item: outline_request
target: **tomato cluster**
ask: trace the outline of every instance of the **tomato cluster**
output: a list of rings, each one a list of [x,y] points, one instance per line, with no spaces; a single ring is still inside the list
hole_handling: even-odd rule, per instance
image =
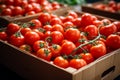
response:
[[[94,6],[94,7],[98,9],[107,11],[111,12],[115,13],[113,12],[120,13],[120,2],[116,2],[113,0],[110,1],[108,1],[106,5],[106,2],[105,4],[101,3],[98,4]]]
[[[20,24],[14,23],[9,23],[5,30],[2,30],[0,33],[0,39],[3,40],[4,40],[13,45],[19,48],[37,56],[38,57],[48,61],[51,61],[56,65],[63,68],[72,67],[78,69],[92,62],[98,58],[104,55],[109,52],[117,49],[120,48],[120,33],[119,35],[120,29],[120,22],[117,21],[113,22],[107,19],[104,19],[100,20],[95,16],[88,13],[81,14],[83,15],[79,17],[79,16],[76,12],[72,11],[68,11],[68,14],[65,16],[58,16],[54,14],[45,13],[41,13],[37,19],[33,19],[28,22],[24,23],[18,23]]]
[[[0,15],[3,16],[22,16],[31,15],[42,12],[43,11],[47,11],[47,12],[58,9],[58,8],[62,8],[60,7],[64,5],[59,4],[59,3],[54,1],[54,2],[51,3],[46,0],[0,0],[0,4],[1,2],[0,7]]]

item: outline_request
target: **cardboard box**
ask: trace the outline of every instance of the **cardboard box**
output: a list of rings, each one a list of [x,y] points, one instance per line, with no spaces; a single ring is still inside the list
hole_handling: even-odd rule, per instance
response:
[[[26,79],[31,80],[112,80],[120,74],[120,58],[119,60],[120,54],[120,49],[117,50],[107,54],[99,58],[93,62],[77,70],[71,67],[69,67],[65,69],[59,67],[55,65],[51,62],[48,62],[40,58],[36,57],[36,56],[25,51],[22,51],[16,47],[4,41],[0,40],[0,63],[1,63],[6,66],[10,69],[15,72],[19,75]],[[62,15],[66,13],[65,9],[64,11],[58,15]],[[82,13],[79,13],[77,14],[82,15]],[[99,19],[101,18],[102,20],[102,17],[99,17]],[[59,11],[58,12],[59,14]]]
[[[102,10],[98,9],[95,8],[95,5],[97,5],[102,2],[97,2],[95,3],[90,4],[82,5],[81,9],[82,8],[81,10],[84,12],[86,12],[99,15],[104,16],[106,17],[115,19],[120,20],[120,19],[119,15],[120,17],[120,13],[115,13],[117,12],[113,13],[109,11]]]

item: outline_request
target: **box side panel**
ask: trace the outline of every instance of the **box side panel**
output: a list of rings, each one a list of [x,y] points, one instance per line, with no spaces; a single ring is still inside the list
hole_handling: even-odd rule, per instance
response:
[[[72,75],[70,73],[66,72],[65,71],[54,66],[45,62],[34,57],[24,53],[8,45],[3,43],[4,42],[0,42],[0,62],[15,72],[22,77],[29,80],[50,80],[48,79],[55,80],[72,80]]]

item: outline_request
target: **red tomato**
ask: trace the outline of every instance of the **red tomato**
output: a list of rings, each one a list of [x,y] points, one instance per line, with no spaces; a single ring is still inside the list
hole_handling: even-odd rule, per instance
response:
[[[61,56],[59,56],[55,58],[53,62],[54,62],[54,64],[58,66],[63,68],[67,68],[69,66],[69,62]]]
[[[41,8],[40,4],[36,3],[32,3],[33,9],[36,13],[37,13],[41,12]]]
[[[29,23],[30,25],[31,30],[32,29],[36,29],[41,27],[42,25],[42,23],[37,19],[32,19]]]
[[[97,28],[98,27],[102,25],[103,25],[102,21],[98,20],[96,20],[93,22],[93,26],[94,24]]]
[[[86,32],[88,40],[89,39],[94,39],[98,34],[98,28],[94,25],[89,25],[85,27],[84,31]]]
[[[112,22],[111,24],[104,26],[103,25],[100,29],[100,33],[105,36],[109,36],[109,35],[114,33],[117,32],[117,28]]]
[[[29,12],[28,12],[24,15],[27,16],[36,14],[35,11],[31,11]]]
[[[96,59],[106,54],[107,50],[106,52],[106,47],[102,44],[98,44],[94,46],[93,45],[90,49],[90,53],[94,56],[93,57]]]
[[[68,22],[64,22],[63,25],[64,29],[66,29],[74,26],[75,25],[71,22],[69,20]]]
[[[57,44],[61,43],[64,38],[63,34],[59,31],[54,31],[51,33],[52,43]]]
[[[9,23],[7,27],[7,31],[6,29],[8,35],[11,35],[18,31],[20,28],[21,27],[17,24],[13,23]]]
[[[106,40],[106,45],[111,48],[113,49],[117,49],[120,48],[120,36],[118,35],[112,34],[108,36]]]
[[[88,13],[84,13],[81,18],[81,26],[84,27],[89,26],[87,25],[92,25],[95,20],[96,20],[98,19],[94,16]]]
[[[61,26],[62,22],[60,19],[61,18],[52,18],[50,21],[50,22],[51,25],[60,24]]]
[[[5,0],[5,4],[9,5],[13,5],[14,4],[14,0]]]
[[[18,47],[24,44],[24,40],[25,40],[24,36],[23,36],[18,32],[10,36],[10,41],[9,39],[10,44],[11,44]]]
[[[94,57],[90,54],[92,53],[80,53],[80,55],[82,58],[83,59],[88,63],[86,64],[88,64],[94,61]]]
[[[74,68],[77,69],[78,69],[88,64],[86,62],[84,59],[73,59],[71,60],[70,61],[69,65]]]
[[[31,29],[27,27],[23,28],[22,27],[20,31],[23,36],[27,33],[25,32],[31,31]]]
[[[50,14],[48,13],[41,13],[39,17],[38,18],[43,25],[49,22],[51,18]]]
[[[4,31],[0,31],[0,39],[3,40],[7,40],[7,33]]]
[[[39,37],[38,33],[31,31],[30,31],[26,33],[25,36],[25,42],[30,45],[33,45],[35,41],[40,40],[40,35]]]
[[[120,22],[119,21],[116,21],[112,23],[117,27],[117,31],[120,32]]]
[[[28,52],[32,52],[32,47],[30,45],[24,44],[19,47],[20,49]]]
[[[65,33],[65,37],[66,39],[71,41],[74,42],[78,41],[78,40],[80,37],[80,31],[78,29],[72,28],[68,28],[70,29],[67,29]]]
[[[25,11],[25,13],[29,12],[34,10],[33,6],[30,4],[28,4],[28,5],[24,7]]]
[[[10,8],[7,8],[3,9],[3,10],[1,14],[7,16],[12,16],[12,10]]]
[[[46,42],[42,40],[37,40],[39,41],[35,41],[33,45],[33,48],[36,53],[39,49],[47,47],[47,43]]]
[[[55,57],[60,56],[61,52],[61,48],[62,49],[60,45],[56,44],[53,44],[50,48],[50,49],[52,53],[52,57]]]
[[[67,21],[72,22],[73,22],[74,18],[73,16],[66,16],[64,22],[69,22]]]
[[[64,34],[64,29],[63,28],[60,24],[56,24],[52,26],[52,31],[59,31]]]
[[[23,7],[17,6],[15,8],[14,6],[13,13],[14,16],[20,15],[23,15],[24,14],[24,10],[21,8]]]
[[[81,18],[77,18],[73,20],[73,24],[77,27],[80,27],[81,22]]]
[[[21,6],[22,2],[22,0],[14,0],[14,5],[17,6]]]
[[[74,43],[70,41],[65,41],[61,46],[62,48],[61,53],[66,55],[70,55],[71,53],[76,47]]]
[[[46,31],[44,34],[44,39],[47,40],[47,38],[51,35],[51,31]]]
[[[76,12],[74,11],[70,11],[69,10],[68,15],[73,17],[74,19],[77,18],[78,18],[78,16]]]
[[[50,25],[45,25],[44,24],[43,29],[45,29],[45,31],[51,31],[52,30],[52,26]]]
[[[50,61],[52,56],[52,55],[51,51],[47,48],[42,48],[37,51],[37,56],[48,61]]]

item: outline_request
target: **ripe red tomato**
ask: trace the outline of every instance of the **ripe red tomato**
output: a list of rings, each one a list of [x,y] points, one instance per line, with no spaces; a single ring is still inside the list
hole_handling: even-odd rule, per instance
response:
[[[20,28],[21,27],[17,24],[13,23],[9,23],[7,27],[7,31],[6,29],[8,35],[11,35],[18,31]]]
[[[94,61],[94,57],[90,54],[92,53],[80,53],[80,57],[86,61],[87,63],[88,64]]]
[[[92,54],[95,59],[96,59],[106,54],[107,50],[106,52],[106,46],[102,44],[98,44],[93,46],[90,48],[90,53]]]
[[[69,10],[68,15],[73,17],[74,19],[77,18],[78,18],[78,14],[74,11],[70,11]]]
[[[59,31],[53,31],[52,33],[51,31],[51,35],[52,41],[51,42],[55,44],[57,44],[61,43],[64,38],[63,34]]]
[[[52,30],[52,26],[50,25],[45,25],[44,24],[43,29],[45,29],[45,31],[51,31]]]
[[[106,40],[106,45],[111,48],[113,49],[117,49],[120,48],[120,36],[118,35],[112,34],[108,36]]]
[[[100,33],[105,36],[109,36],[109,35],[114,33],[117,32],[117,28],[112,22],[111,24],[104,26],[103,25],[100,29]]]
[[[25,13],[29,12],[34,10],[33,6],[30,4],[28,4],[28,5],[24,7]]]
[[[23,15],[24,14],[24,10],[21,8],[23,7],[17,6],[15,8],[14,6],[13,13],[14,16]]]
[[[55,58],[53,62],[54,62],[54,64],[58,66],[63,68],[67,68],[69,66],[69,62],[61,56],[59,56]]]
[[[25,32],[32,31],[29,27],[24,27],[26,28],[21,28],[21,30],[20,31],[23,36],[27,33]]]
[[[32,52],[32,47],[30,45],[24,44],[19,47],[20,49],[28,52]]]
[[[94,39],[98,34],[98,28],[94,25],[89,25],[85,27],[84,31],[86,32],[88,40],[89,39]]]
[[[12,16],[12,10],[10,8],[7,8],[3,9],[3,10],[1,14],[5,16]]]
[[[89,26],[87,25],[92,25],[95,20],[97,20],[97,17],[94,16],[88,13],[84,13],[81,17],[81,26],[84,27]]]
[[[86,62],[84,59],[72,59],[72,61],[71,59],[69,63],[70,67],[76,68],[74,69],[78,69],[88,64]]]
[[[68,28],[70,29],[67,29],[65,33],[65,37],[66,39],[71,41],[74,42],[78,41],[78,40],[80,37],[80,31],[78,29],[72,28]]]
[[[9,39],[10,44],[11,44],[18,47],[24,44],[24,40],[25,40],[24,36],[23,36],[18,32],[10,36],[10,41]]]
[[[56,24],[52,26],[52,31],[59,31],[63,34],[64,34],[64,30],[62,26],[63,25],[58,24]]]
[[[29,23],[30,25],[31,30],[32,29],[36,29],[41,27],[42,25],[42,23],[37,19],[32,19]]]
[[[62,22],[60,19],[61,18],[52,18],[50,21],[50,22],[51,25],[60,24],[61,26]]]
[[[47,43],[46,42],[42,40],[37,40],[39,41],[35,41],[33,45],[33,49],[36,53],[39,49],[47,47]]]
[[[73,22],[74,18],[73,16],[68,15],[67,17],[66,15],[64,22],[69,22],[67,21],[72,22]]]
[[[7,33],[4,31],[0,31],[0,39],[3,40],[7,40]]]
[[[47,48],[42,48],[37,51],[37,56],[45,60],[50,61],[52,56],[52,55],[51,51]]]
[[[117,27],[117,31],[120,32],[120,22],[119,21],[116,21],[112,23]]]
[[[77,18],[73,20],[73,24],[77,27],[80,27],[81,22],[81,18]]]
[[[43,25],[44,25],[50,21],[51,17],[49,13],[41,13],[39,17],[38,18]]]
[[[71,53],[76,47],[74,43],[70,41],[66,41],[60,46],[62,47],[61,54],[70,55]]]
[[[60,45],[56,44],[52,44],[54,45],[50,46],[50,49],[52,53],[52,57],[55,57],[60,56],[61,52],[61,48],[62,49]]]
[[[68,21],[69,22],[64,22],[63,24],[63,28],[66,30],[68,28],[74,27],[74,24],[72,22]]]
[[[38,33],[31,31],[30,31],[26,33],[24,37],[25,37],[25,42],[30,45],[33,45],[35,41],[40,40],[40,35],[39,37]]]

